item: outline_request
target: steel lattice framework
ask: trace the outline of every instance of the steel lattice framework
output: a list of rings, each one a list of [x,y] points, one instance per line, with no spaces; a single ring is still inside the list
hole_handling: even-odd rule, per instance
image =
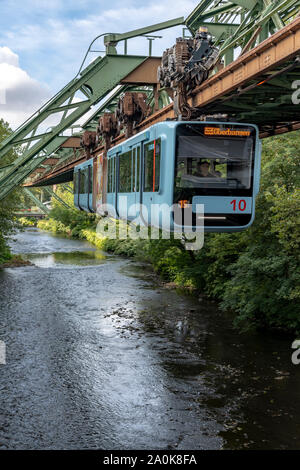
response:
[[[243,54],[281,29],[299,14],[300,1],[284,0],[237,0],[233,1],[219,0],[202,0],[192,13],[186,19],[186,25],[193,33],[201,26],[207,26],[210,32],[215,38],[215,43],[220,49],[220,57],[224,58],[225,66],[229,64],[239,55]]]
[[[185,19],[183,17],[125,33],[103,34],[106,53],[103,57],[99,57],[83,70],[68,84],[0,145],[0,200],[31,175],[46,174],[61,166],[74,156],[74,144],[67,145],[70,139],[78,137],[83,130],[95,130],[99,117],[105,112],[113,112],[117,105],[120,95],[126,91],[142,91],[148,93],[149,101],[153,100],[153,86],[133,86],[122,83],[123,79],[145,62],[151,55],[151,46],[154,32],[180,25],[185,26],[186,34],[194,34],[200,26],[207,26],[220,50],[219,59],[226,66],[283,28],[299,14],[300,1],[282,0],[241,0],[235,1],[213,0],[202,0],[192,13]],[[138,36],[149,38],[149,52],[144,56],[127,55],[127,40]],[[77,134],[71,127],[94,106],[100,103],[100,107],[80,128]],[[12,164],[1,167],[1,161],[15,149],[19,150],[19,156]],[[162,91],[159,100],[160,107],[166,107],[169,103],[167,95]],[[235,100],[232,104],[237,109],[242,105],[251,107],[251,103]],[[124,54],[117,53],[117,44],[124,41]],[[282,76],[276,83],[284,88]],[[57,121],[53,126],[52,121],[55,116]],[[246,109],[250,117],[252,109]],[[256,105],[253,99],[253,109]]]
[[[22,148],[22,153],[11,165],[0,168],[0,200],[35,171],[45,171],[46,167],[43,163],[53,155],[63,159],[68,158],[68,152],[65,148],[62,156],[56,153],[61,146],[69,139],[70,135],[62,134],[90,110],[92,106],[105,99],[120,82],[124,78],[146,60],[148,56],[135,56],[127,54],[127,40],[139,36],[143,36],[153,32],[184,24],[184,17],[175,19],[123,34],[109,34],[104,37],[106,48],[106,55],[95,60],[83,70],[69,83],[11,135],[3,141],[0,147],[0,161],[15,148]],[[121,41],[125,41],[125,54],[117,54],[116,45]],[[48,130],[44,129],[54,116],[60,120]],[[110,96],[107,105],[113,101]],[[80,92],[81,99],[77,98]],[[42,128],[44,132],[38,132]]]

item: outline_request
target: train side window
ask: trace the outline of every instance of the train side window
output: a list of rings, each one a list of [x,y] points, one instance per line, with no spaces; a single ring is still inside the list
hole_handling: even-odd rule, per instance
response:
[[[86,194],[88,193],[88,189],[89,185],[88,187],[89,182],[88,171],[88,167],[86,167],[84,171],[85,175],[84,188],[84,193]]]
[[[88,168],[88,190],[89,194],[92,194],[93,192],[93,168],[94,167],[90,166]]]
[[[132,165],[131,151],[119,155],[119,191],[120,193],[124,193],[131,192],[131,187]]]
[[[85,170],[81,170],[80,173],[80,181],[79,194],[84,194],[85,192],[85,178],[86,180]]]
[[[79,172],[77,171],[75,172],[74,170],[74,177],[73,182],[74,194],[78,194],[78,182]]]
[[[113,192],[114,190],[114,173],[113,169],[114,170],[113,166],[114,162],[114,158],[111,158],[110,161],[110,192]]]
[[[88,174],[88,167],[87,167],[80,171],[80,194],[87,194],[88,192],[88,183],[89,179]]]
[[[112,192],[111,183],[111,176],[112,178],[111,171],[111,161],[110,157],[107,161],[107,192],[110,193]]]
[[[144,192],[155,192],[159,190],[160,170],[161,146],[161,141],[162,140],[158,139],[145,145],[144,173]]]
[[[112,165],[112,192],[115,192],[116,190],[116,158],[114,155]]]
[[[108,192],[110,193],[114,192],[114,179],[115,173],[114,171],[115,157],[111,157],[113,158],[108,159]]]
[[[136,187],[136,191],[139,192],[140,188],[140,152],[140,147],[138,147],[137,150],[137,165],[136,172],[137,170]]]
[[[109,165],[108,179],[109,183],[109,191],[107,192],[113,193],[115,190],[115,157],[111,157],[108,161]]]
[[[134,148],[132,152],[132,177],[131,192],[135,192],[136,190],[136,148]]]

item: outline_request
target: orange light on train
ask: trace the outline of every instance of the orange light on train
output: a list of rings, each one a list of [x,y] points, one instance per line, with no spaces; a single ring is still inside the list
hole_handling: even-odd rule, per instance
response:
[[[181,209],[187,208],[188,202],[188,200],[181,200],[177,203],[179,203]]]

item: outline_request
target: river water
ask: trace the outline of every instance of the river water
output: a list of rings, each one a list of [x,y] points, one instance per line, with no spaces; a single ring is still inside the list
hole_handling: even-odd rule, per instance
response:
[[[148,265],[99,252],[88,243],[54,236],[32,228],[18,234],[11,245],[14,252],[23,254],[34,266],[0,269],[0,339],[6,343],[6,364],[0,365],[0,449],[286,449],[300,449],[300,367],[291,363],[291,342],[296,339],[258,333],[239,333],[232,328],[232,318],[218,310],[217,304],[185,296],[163,287]]]

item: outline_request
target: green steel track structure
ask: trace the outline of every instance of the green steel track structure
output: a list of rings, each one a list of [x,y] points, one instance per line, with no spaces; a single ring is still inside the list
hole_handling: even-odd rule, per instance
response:
[[[136,87],[119,84],[123,79],[151,56],[153,36],[154,32],[181,25],[184,26],[184,34],[194,34],[200,26],[206,26],[215,39],[215,43],[220,50],[219,57],[225,66],[282,28],[299,15],[300,1],[282,0],[240,0],[236,1],[216,0],[202,0],[194,10],[186,19],[182,17],[124,33],[113,33],[101,34],[92,42],[88,53],[96,39],[103,37],[106,53],[103,57],[99,57],[85,68],[81,67],[75,78],[43,106],[0,145],[0,201],[40,167],[49,171],[54,169],[44,162],[50,157],[58,159],[56,168],[72,156],[73,149],[61,147],[71,135],[79,135],[85,130],[95,130],[99,118],[105,111],[114,112],[120,96],[126,90],[141,90],[147,93],[151,103],[153,90],[149,87]],[[249,118],[256,105],[260,91],[254,90],[250,102],[243,102],[242,96],[222,104],[218,103],[218,113],[232,107],[244,110]],[[149,52],[144,56],[136,56],[127,54],[127,41],[138,36],[149,39]],[[12,164],[1,167],[1,161],[14,150],[18,151],[18,157]],[[92,107],[100,104],[100,106],[82,126],[75,125]],[[169,102],[163,90],[160,95],[160,106],[164,108]],[[278,88],[285,89],[284,80],[281,76],[276,82]],[[124,45],[124,54],[117,53],[117,46],[122,41]],[[278,102],[274,103],[274,112],[282,104],[278,96]],[[74,134],[75,127],[79,127],[79,133]],[[53,119],[57,121],[53,126]],[[291,114],[295,111],[291,108]]]
[[[25,188],[24,186],[23,191],[31,200],[32,200],[35,205],[41,209],[41,211],[47,215],[49,215],[50,211],[43,202],[40,201],[33,193],[29,188]]]
[[[0,144],[0,161],[15,148],[22,149],[17,159],[10,165],[0,170],[0,201],[12,190],[21,183],[48,158],[55,153],[70,135],[63,135],[77,120],[83,116],[95,105],[103,100],[120,82],[124,78],[146,60],[148,56],[136,56],[125,54],[117,54],[116,46],[118,42],[125,41],[127,50],[127,40],[139,36],[143,36],[156,31],[179,25],[184,23],[184,17],[172,20],[122,34],[109,34],[104,37],[107,54],[103,57],[99,57],[83,70],[70,82],[11,135]],[[54,127],[47,127],[53,116],[59,117],[59,121]],[[80,92],[81,99],[77,98]]]
[[[202,0],[192,13],[187,17],[185,22],[188,29],[194,34],[200,26],[206,26],[215,38],[215,44],[220,50],[220,59],[223,59],[225,66],[232,62],[237,56],[246,52],[285,26],[299,14],[300,0],[233,0],[229,1],[221,0]]]

